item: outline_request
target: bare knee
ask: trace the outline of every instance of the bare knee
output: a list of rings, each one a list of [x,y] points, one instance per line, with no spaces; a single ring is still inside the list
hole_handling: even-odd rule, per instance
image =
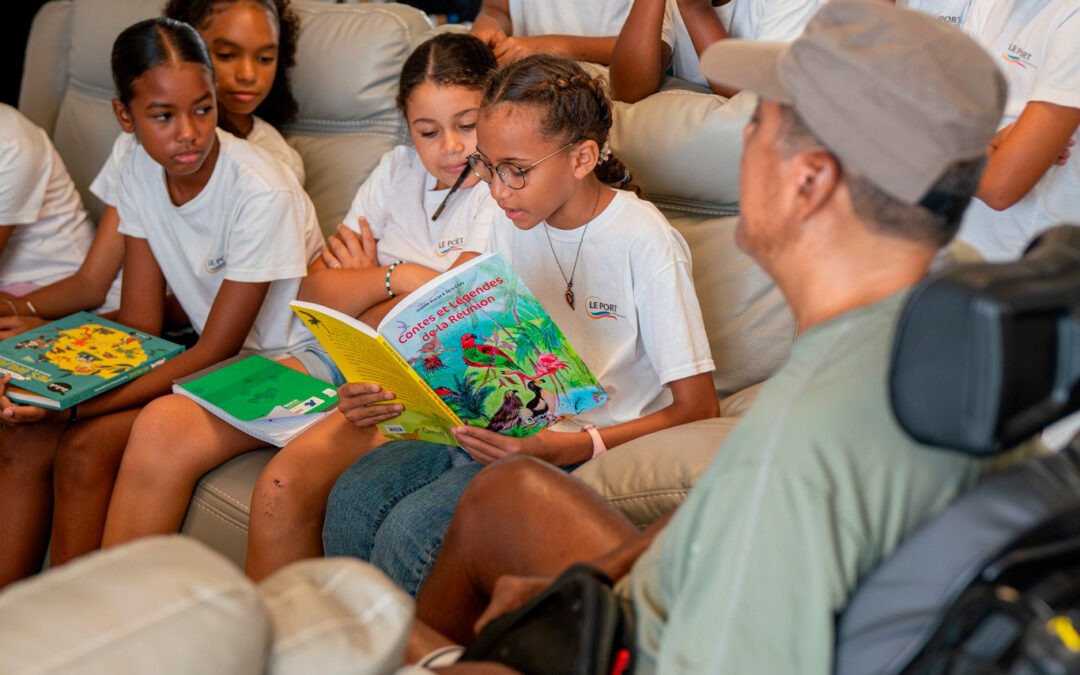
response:
[[[505,508],[507,504],[518,502],[536,504],[537,500],[536,495],[551,490],[564,481],[571,480],[564,472],[538,459],[529,456],[515,455],[498,461],[487,467],[474,477],[463,494],[458,511],[477,509],[486,510],[498,507]]]

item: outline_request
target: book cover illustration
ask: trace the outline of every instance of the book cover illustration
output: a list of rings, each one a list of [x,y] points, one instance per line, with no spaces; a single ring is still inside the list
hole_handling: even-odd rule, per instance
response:
[[[79,312],[0,342],[0,370],[12,374],[11,383],[15,388],[7,394],[14,401],[58,409],[65,409],[143,374],[183,350],[181,345],[124,326],[87,312]]]
[[[606,402],[607,395],[532,292],[499,254],[485,254],[445,273],[414,292],[387,315],[379,331],[414,370],[465,423],[514,436],[526,436]]]
[[[454,445],[456,441],[450,430],[463,423],[375,330],[355,318],[317,304],[294,300],[290,305],[318,339],[349,382],[376,382],[386,389],[394,392],[396,398],[386,403],[400,403],[404,405],[404,411],[392,419],[378,424],[380,431],[389,438],[403,440],[421,440]]]
[[[253,436],[280,447],[334,410],[338,401],[336,389],[330,384],[259,355],[248,355],[233,358],[178,381],[173,387],[174,392],[187,396],[217,416]]]

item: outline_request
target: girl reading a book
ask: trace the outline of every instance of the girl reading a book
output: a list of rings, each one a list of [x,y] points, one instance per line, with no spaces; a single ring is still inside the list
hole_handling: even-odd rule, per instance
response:
[[[286,304],[295,297],[309,260],[318,257],[315,209],[288,168],[251,145],[218,129],[213,65],[204,43],[192,26],[161,17],[137,23],[121,33],[113,44],[112,67],[117,94],[112,107],[124,132],[115,144],[109,162],[116,167],[116,204],[125,241],[123,290],[118,320],[125,325],[158,335],[163,327],[167,286],[173,292],[200,337],[194,346],[140,378],[62,412],[14,405],[0,391],[0,538],[8,543],[0,562],[0,584],[39,569],[52,514],[51,558],[55,565],[99,546],[108,503],[124,446],[141,405],[169,391],[173,380],[228,358],[243,349],[270,355],[299,352],[312,338]]]
[[[512,454],[529,454],[568,469],[642,435],[676,425],[716,415],[718,406],[710,375],[713,365],[691,276],[689,252],[683,239],[654,207],[625,190],[612,190],[604,184],[626,172],[606,147],[613,112],[601,81],[590,77],[575,62],[551,56],[532,56],[501,69],[488,85],[479,117],[476,152],[469,165],[487,183],[499,208],[490,233],[488,249],[501,253],[521,276],[610,396],[609,402],[528,437],[516,438],[469,425],[454,430],[460,447],[400,440],[382,445],[360,459],[336,482],[327,506],[324,542],[327,555],[351,555],[373,562],[414,595],[433,564],[457,502],[468,481],[486,464]],[[341,407],[360,426],[382,418],[378,404],[387,393],[371,385],[350,384],[340,389]]]
[[[194,25],[208,46],[215,67],[219,126],[269,152],[293,171],[302,186],[305,170],[299,154],[286,143],[276,127],[294,120],[298,108],[289,83],[288,70],[293,64],[299,23],[288,0],[170,0],[164,15]],[[7,338],[82,309],[108,314],[116,311],[120,301],[120,269],[124,254],[123,237],[119,232],[113,171],[102,171],[90,189],[106,203],[91,245],[70,248],[86,255],[71,267],[78,270],[59,279],[49,279],[45,286],[19,298],[0,295],[0,338]],[[181,326],[187,321],[170,297],[171,324]],[[313,236],[320,237],[322,232],[314,231]]]
[[[487,190],[468,169],[467,159],[475,150],[475,130],[484,83],[496,66],[491,50],[473,36],[446,32],[423,43],[406,59],[400,79],[397,103],[407,121],[413,145],[392,149],[360,188],[337,237],[333,237],[323,257],[331,269],[315,271],[305,280],[299,296],[375,324],[393,302],[449,267],[461,251],[483,249],[494,208]],[[152,534],[179,530],[196,483],[203,474],[231,458],[265,444],[231,426],[182,395],[161,397],[140,416],[125,454],[109,512],[104,542],[105,546]],[[252,498],[246,569],[255,580],[296,559],[322,555],[321,531],[327,495],[337,477],[365,451],[385,441],[374,425],[356,426],[336,411],[285,445],[260,474]],[[334,372],[335,385],[343,383]]]

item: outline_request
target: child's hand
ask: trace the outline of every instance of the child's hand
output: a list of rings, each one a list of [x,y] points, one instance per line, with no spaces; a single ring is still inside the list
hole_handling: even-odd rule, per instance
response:
[[[375,383],[347,383],[338,389],[339,402],[338,409],[348,420],[358,427],[363,428],[369,427],[395,417],[403,411],[404,407],[400,404],[388,404],[384,402],[394,398],[393,393],[382,389]]]
[[[499,66],[503,66],[534,54],[543,53],[555,53],[556,50],[547,36],[541,35],[539,36],[517,37],[507,37],[496,45],[493,45],[493,51]]]
[[[321,257],[328,268],[335,269],[339,268],[358,269],[378,266],[377,253],[377,242],[372,233],[368,221],[362,216],[358,218],[359,234],[342,224],[337,225],[337,234],[329,236]]]
[[[1066,164],[1071,155],[1071,148],[1075,145],[1075,141],[1071,137],[1054,163],[1056,166],[1061,166]]]
[[[486,17],[480,17],[474,23],[470,31],[471,34],[479,39],[493,49],[507,39],[506,33],[501,29],[496,21]]]
[[[0,340],[8,338],[36,328],[48,322],[38,317],[32,316],[6,316],[0,318]]]
[[[508,436],[474,426],[462,426],[452,430],[456,440],[473,459],[484,464],[489,464],[504,457],[516,454],[528,455],[542,459],[556,465],[567,465],[585,461],[591,457],[591,438],[584,434],[564,433],[544,430],[525,438]]]
[[[62,419],[66,412],[51,410],[35,406],[18,405],[11,401],[5,394],[6,386],[11,380],[11,375],[5,373],[0,379],[0,425],[9,426],[55,421]]]

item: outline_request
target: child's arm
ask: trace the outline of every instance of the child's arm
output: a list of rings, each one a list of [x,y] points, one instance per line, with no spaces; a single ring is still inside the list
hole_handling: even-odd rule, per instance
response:
[[[696,52],[699,58],[706,48],[715,42],[728,38],[728,33],[709,0],[678,0],[678,7]],[[730,97],[738,93],[738,89],[709,83],[712,91],[721,96]]]
[[[581,61],[597,63],[607,65],[610,61],[617,36],[592,37],[550,34],[524,37],[507,37],[492,48],[499,66],[508,64],[534,54],[550,54]]]
[[[1029,101],[1017,121],[999,131],[988,147],[988,161],[975,195],[994,210],[1005,210],[1021,200],[1059,159],[1080,124],[1080,108],[1069,107],[1041,101]]]
[[[508,455],[523,454],[535,456],[557,465],[566,465],[586,461],[592,457],[593,446],[591,436],[585,433],[568,433],[545,430],[525,438],[513,438],[477,427],[465,426],[454,430],[455,437],[466,451],[476,460],[486,464]],[[717,416],[718,402],[710,373],[702,373],[669,383],[674,400],[669,406],[636,420],[615,425],[600,430],[605,446],[609,449],[652,432],[697,420]]]
[[[512,25],[509,13],[508,0],[485,0],[469,32],[493,48],[512,34]]]
[[[88,417],[137,406],[170,391],[174,380],[219,362],[234,355],[240,351],[260,310],[271,282],[251,283],[225,280],[217,292],[203,331],[195,346],[131,382],[79,405],[79,417]],[[152,289],[158,300],[150,302],[150,315],[158,314],[155,319],[158,332],[163,319],[164,295],[164,281],[162,277],[160,287]],[[121,322],[128,326],[138,322],[126,307],[128,298],[127,288],[131,280],[127,273],[130,262],[125,268],[124,298],[122,305]],[[134,240],[145,244],[146,240]]]
[[[613,99],[633,103],[657,91],[662,83],[664,73],[670,62],[672,53],[671,46],[661,40],[665,9],[665,0],[635,0],[612,50],[609,74]]]
[[[5,324],[0,333],[0,339],[42,324],[46,320],[60,318],[78,311],[96,308],[104,302],[109,289],[124,259],[124,239],[118,230],[118,215],[114,206],[106,206],[91,246],[83,263],[75,274],[12,301],[17,309],[20,320],[25,318],[22,329]],[[8,316],[12,309],[5,303],[0,303],[0,316]]]
[[[318,270],[310,273],[302,282],[297,296],[299,300],[317,303],[356,317],[390,297],[386,287],[388,279],[395,296],[406,295],[439,274],[432,269],[413,263],[399,263],[390,272],[390,266],[384,266],[353,269],[342,268]]]

